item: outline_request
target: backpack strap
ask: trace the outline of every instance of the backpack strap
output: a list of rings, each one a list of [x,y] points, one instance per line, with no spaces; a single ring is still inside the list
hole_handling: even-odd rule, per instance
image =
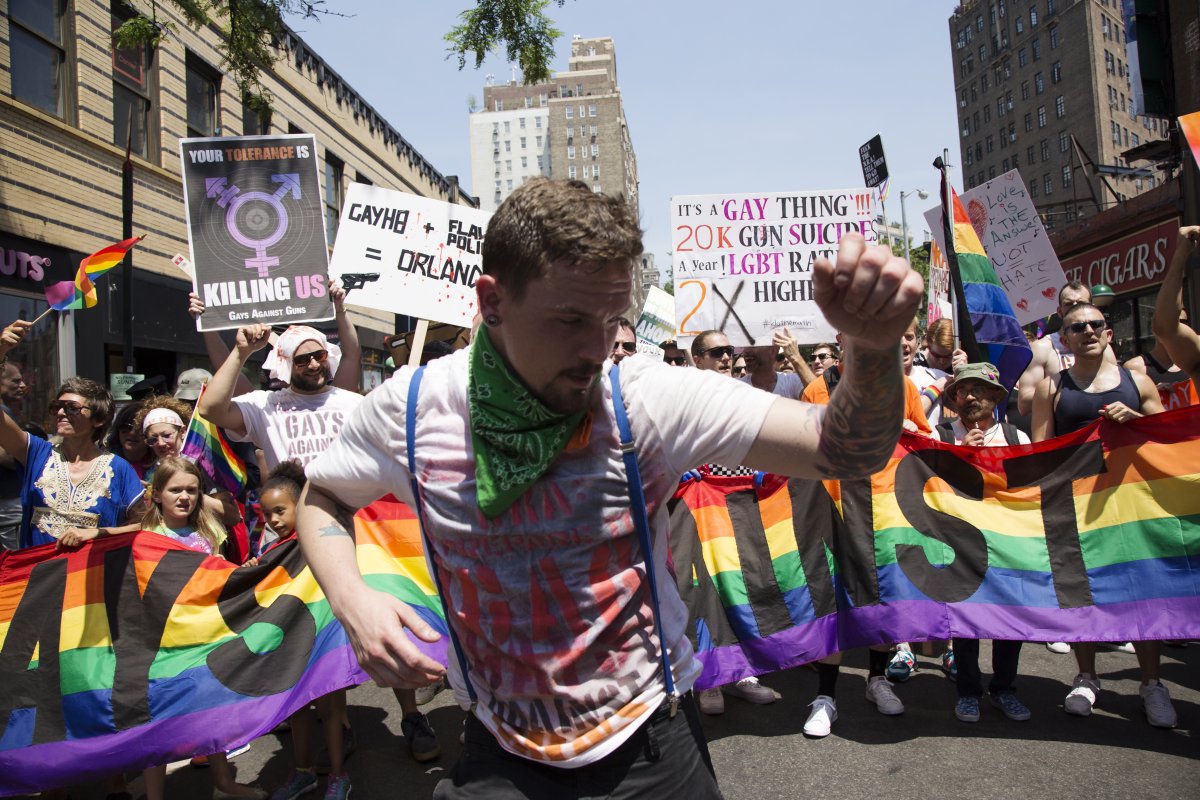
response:
[[[425,368],[421,365],[411,374],[406,406],[406,439],[407,461],[414,506],[430,568],[430,572],[438,594],[449,635],[470,700],[472,711],[477,703],[477,696],[473,687],[465,654],[452,624],[447,602],[447,597],[440,580],[435,554],[424,522],[423,505],[421,501],[415,464],[415,432],[419,391]]]
[[[633,520],[639,535],[653,607],[655,630],[660,642],[660,654],[671,717],[675,716],[678,709],[679,701],[662,626],[662,619],[645,497],[636,455],[635,444],[621,390],[619,376],[619,365],[614,364],[609,373],[615,416],[617,423],[623,460],[626,468],[626,476]]]
[[[955,443],[952,427],[952,423],[942,423],[936,426],[935,430],[943,442],[951,444]]]
[[[1019,429],[1013,424],[1006,422],[1001,422],[1000,425],[1006,441],[1007,445],[1015,445],[1020,444]]]

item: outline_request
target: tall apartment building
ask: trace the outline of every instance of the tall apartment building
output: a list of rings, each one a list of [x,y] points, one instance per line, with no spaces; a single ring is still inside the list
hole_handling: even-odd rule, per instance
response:
[[[576,36],[572,41],[568,69],[542,84],[522,85],[516,81],[484,87],[483,107],[469,116],[473,189],[484,210],[495,210],[507,195],[529,176],[538,175],[581,180],[598,192],[624,196],[637,210],[638,204],[637,164],[618,84],[614,41],[607,37],[586,39]]]
[[[966,0],[949,19],[960,133],[961,167],[966,189],[1014,169],[1018,169],[1048,229],[1062,228],[1081,217],[1092,216],[1119,202],[1085,161],[1090,157],[1098,167],[1126,169],[1121,153],[1153,140],[1167,137],[1169,125],[1162,119],[1135,116],[1120,0]],[[1151,174],[1132,174],[1103,175],[1122,199],[1153,189],[1162,177]],[[1071,140],[1073,136],[1087,158],[1081,158]]]
[[[350,181],[367,182],[428,197],[474,204],[453,178],[442,175],[318,55],[290,30],[277,45],[282,57],[262,77],[273,98],[273,113],[261,118],[244,103],[234,82],[220,72],[219,28],[190,29],[172,4],[158,4],[155,14],[174,30],[157,48],[134,52],[114,50],[110,34],[130,11],[126,3],[115,0],[0,0],[0,326],[16,318],[32,319],[46,309],[43,284],[72,279],[83,256],[122,237],[122,169],[127,141],[132,147],[134,232],[149,234],[134,252],[133,297],[123,297],[117,270],[100,280],[100,306],[55,318],[46,319],[34,329],[18,357],[38,395],[29,408],[45,408],[44,397],[63,377],[77,374],[102,381],[124,371],[122,320],[133,316],[134,373],[166,376],[169,384],[182,369],[208,365],[203,343],[186,311],[190,281],[171,263],[174,254],[188,252],[178,141],[187,136],[311,133],[318,144],[327,233],[332,244],[345,191]],[[386,335],[395,332],[395,315],[367,311],[351,313],[364,348],[363,381],[368,387],[382,378]]]

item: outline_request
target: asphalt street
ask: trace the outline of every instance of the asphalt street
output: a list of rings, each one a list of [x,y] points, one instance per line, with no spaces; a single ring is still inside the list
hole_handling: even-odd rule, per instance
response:
[[[923,795],[975,798],[1200,798],[1200,642],[1183,649],[1164,647],[1162,675],[1171,692],[1180,721],[1176,730],[1153,729],[1146,723],[1138,694],[1138,670],[1134,655],[1102,651],[1097,662],[1104,688],[1092,717],[1071,717],[1061,709],[1075,669],[1073,656],[1052,654],[1040,643],[1023,647],[1018,692],[1034,716],[1029,722],[1011,722],[985,703],[979,723],[964,724],[953,718],[955,691],[934,657],[918,656],[920,671],[896,689],[907,709],[900,717],[884,717],[865,701],[866,653],[848,654],[838,687],[839,717],[829,738],[809,740],[801,732],[816,686],[816,673],[804,667],[762,678],[784,698],[771,706],[756,706],[728,697],[723,716],[703,718],[721,788],[729,800],[811,797],[854,798]],[[425,708],[442,744],[441,758],[423,766],[410,759],[400,729],[400,712],[391,692],[368,684],[350,691],[349,712],[359,745],[348,763],[356,798],[428,798],[457,758],[463,713],[443,691]],[[291,764],[288,733],[260,737],[235,763],[240,779],[271,790],[282,782]],[[178,764],[169,774],[167,796],[173,800],[206,800],[212,795],[208,771]],[[73,800],[101,800],[105,795],[98,785],[73,789]],[[986,680],[991,649],[985,643],[981,656]],[[140,790],[140,777],[130,783],[136,798]]]

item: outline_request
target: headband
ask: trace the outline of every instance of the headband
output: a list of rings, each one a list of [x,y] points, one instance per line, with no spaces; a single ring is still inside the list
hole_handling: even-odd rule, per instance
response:
[[[341,350],[338,345],[330,343],[325,334],[314,328],[302,325],[289,327],[284,333],[279,336],[274,348],[264,361],[263,368],[268,371],[272,379],[291,383],[292,360],[297,349],[306,341],[316,341],[328,354],[327,362],[331,374],[336,374],[341,356]]]
[[[181,429],[185,427],[184,423],[178,414],[167,408],[155,408],[148,412],[145,417],[143,422],[142,429],[144,434],[152,425],[163,423],[167,423]]]

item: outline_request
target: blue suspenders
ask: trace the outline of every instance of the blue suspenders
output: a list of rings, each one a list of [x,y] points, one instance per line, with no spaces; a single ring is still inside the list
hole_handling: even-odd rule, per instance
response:
[[[643,487],[637,461],[633,438],[620,387],[618,366],[614,364],[609,374],[614,406],[631,505],[631,511],[639,536],[653,608],[655,629],[660,643],[660,654],[671,717],[675,715],[679,702],[662,626],[659,598],[652,544]],[[412,374],[408,393],[406,411],[406,438],[407,460],[416,513],[431,567],[432,576],[438,592],[452,645],[473,707],[477,701],[465,655],[450,619],[446,595],[440,581],[432,547],[424,522],[415,465],[415,441],[416,413],[420,384],[426,367],[419,367]]]

